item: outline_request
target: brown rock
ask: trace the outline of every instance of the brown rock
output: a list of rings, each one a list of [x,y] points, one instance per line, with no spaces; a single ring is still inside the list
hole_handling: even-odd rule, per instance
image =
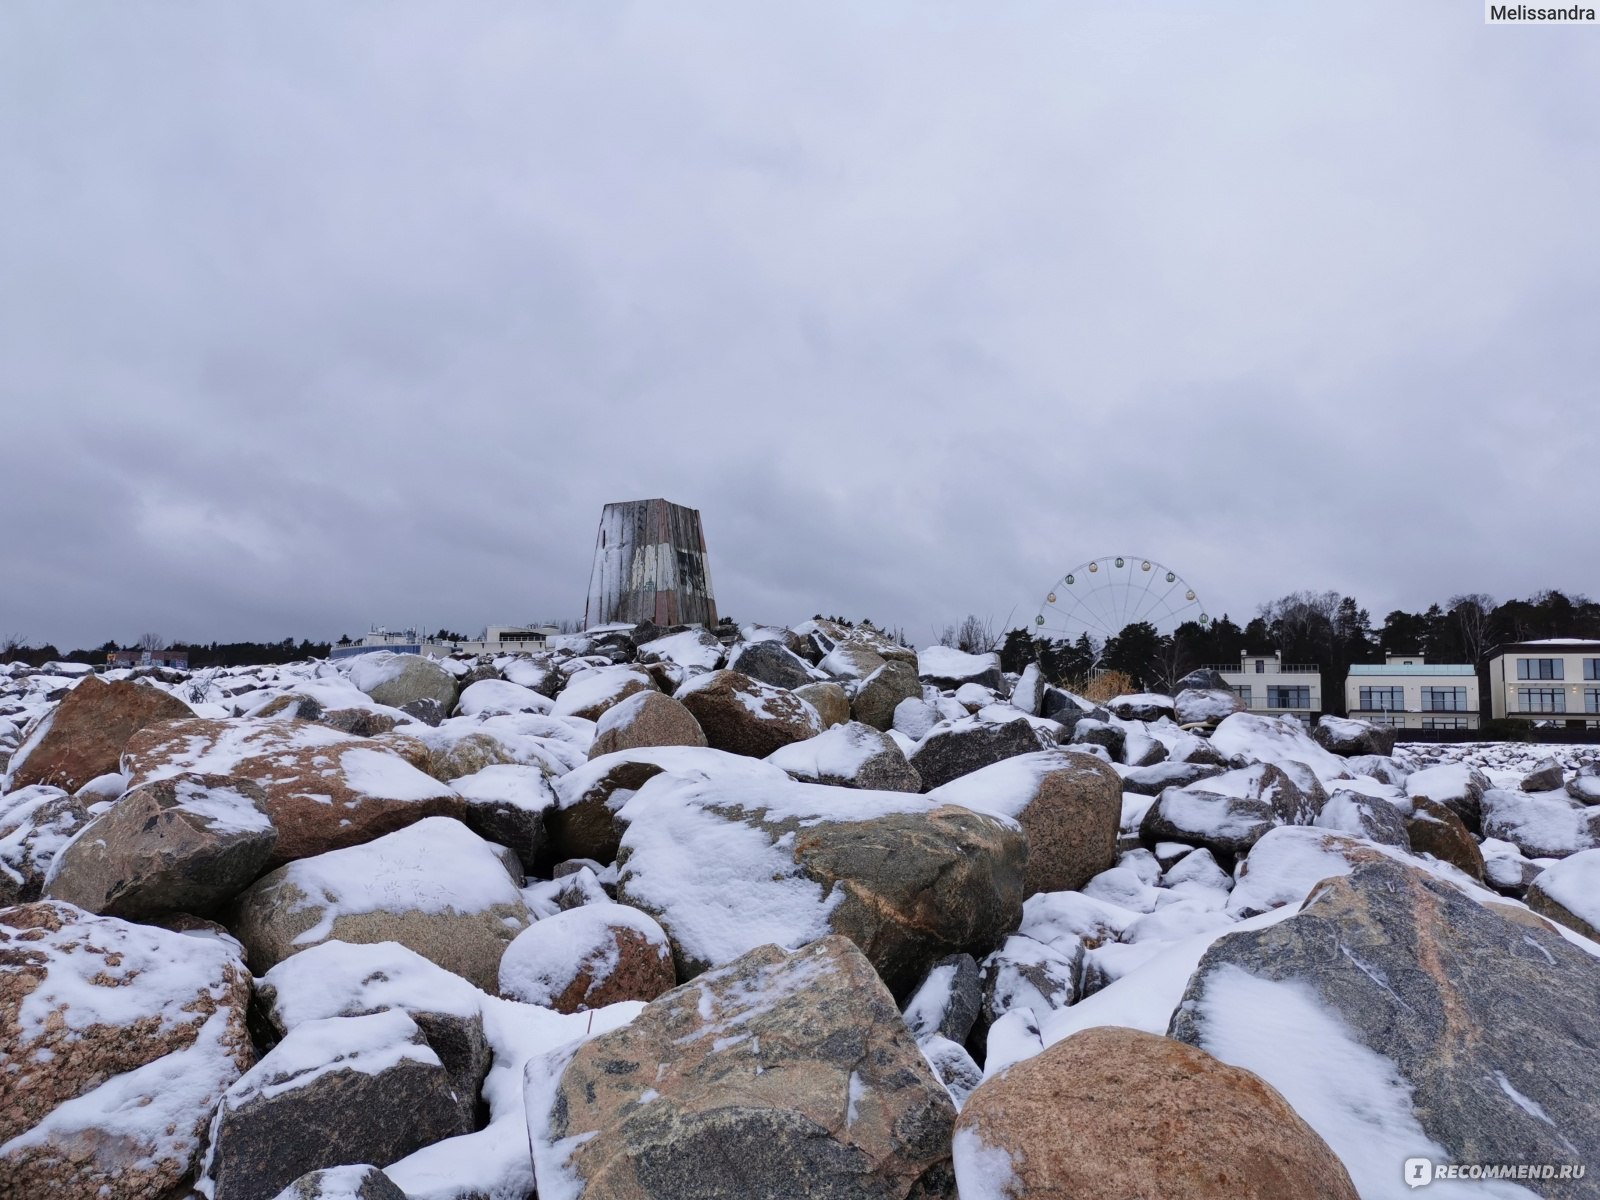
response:
[[[1120,778],[1112,768],[1094,755],[1070,750],[1051,750],[1011,757],[957,778],[930,792],[928,798],[1018,820],[1027,836],[1029,849],[1024,881],[1025,894],[1080,890],[1093,876],[1115,865],[1122,794]]]
[[[614,903],[592,903],[562,911],[534,923],[511,943],[499,963],[500,995],[570,1014],[629,1000],[650,1002],[676,985],[675,971],[667,937],[654,920],[638,910]]]
[[[615,761],[589,771],[575,772],[556,781],[558,805],[545,813],[552,855],[558,859],[588,859],[603,864],[615,861],[622,832],[614,818],[614,810],[625,798],[664,770],[656,762],[619,753]]]
[[[1411,850],[1419,854],[1425,853],[1457,867],[1481,882],[1486,880],[1486,864],[1479,845],[1455,811],[1443,804],[1423,796],[1412,797],[1412,814],[1404,820]]]
[[[10,1197],[88,1197],[107,1194],[122,1200],[155,1200],[168,1194],[194,1167],[213,1105],[233,1080],[254,1061],[245,1021],[251,977],[228,945],[85,913],[69,905],[47,900],[0,910],[0,1079],[0,1144],[8,1143],[0,1173],[0,1194]],[[72,1108],[61,1107],[104,1086],[115,1088],[114,1099]],[[104,1117],[102,1106],[111,1113],[141,1111],[136,1123]]]
[[[251,883],[264,867],[277,840],[262,790],[251,781],[219,776],[187,775],[151,782],[129,792],[93,821],[57,856],[44,889],[48,897],[72,903],[88,911],[136,919],[160,913],[182,910],[205,911],[225,902]]]
[[[124,747],[135,733],[153,723],[194,715],[187,705],[162,690],[131,681],[106,682],[91,674],[72,689],[12,759],[12,788],[45,782],[73,792],[98,776],[117,771]]]
[[[891,729],[896,707],[905,699],[921,699],[923,695],[922,684],[914,665],[899,660],[884,663],[867,675],[857,687],[852,703],[854,719],[882,731]]]
[[[829,682],[813,682],[793,689],[793,694],[811,705],[818,713],[824,729],[848,722],[851,718],[851,705],[849,695],[840,684]]]
[[[787,955],[775,946],[762,947],[650,1004],[629,1025],[529,1065],[528,1110],[540,1194],[552,1189],[559,1159],[570,1149],[566,1167],[590,1200],[680,1197],[770,1198],[798,1196],[892,1200],[946,1194],[952,1106],[871,966],[848,941],[830,936]],[[552,1071],[561,1071],[552,1096],[546,1080]]]
[[[710,747],[761,759],[780,747],[814,736],[821,731],[821,721],[815,709],[792,693],[759,682],[735,671],[723,670],[696,677],[679,690],[677,697],[698,721]]]
[[[555,716],[574,716],[597,721],[609,709],[632,695],[645,691],[658,690],[656,682],[643,668],[619,665],[582,671],[572,677],[556,698],[552,711]]]
[[[609,709],[601,716],[588,757],[592,759],[608,753],[643,747],[670,746],[707,746],[706,737],[697,720],[683,704],[669,696],[657,692],[641,691]]]
[[[1355,1200],[1357,1194],[1341,1161],[1275,1090],[1251,1072],[1224,1063],[1204,1051],[1160,1036],[1120,1027],[1096,1027],[1074,1035],[992,1077],[972,1093],[955,1126],[955,1172],[963,1190],[998,1195],[993,1174],[1008,1161],[1013,1178],[1010,1194],[1033,1200],[1161,1200]]]

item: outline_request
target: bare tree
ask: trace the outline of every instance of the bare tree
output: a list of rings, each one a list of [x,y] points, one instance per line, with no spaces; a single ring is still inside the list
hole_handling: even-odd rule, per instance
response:
[[[1448,607],[1457,624],[1467,659],[1474,664],[1480,661],[1486,650],[1490,615],[1495,606],[1493,597],[1485,593],[1473,593],[1453,596],[1448,600]]]
[[[137,644],[139,649],[150,652],[158,652],[166,649],[170,643],[161,635],[151,632],[142,633]]]
[[[0,637],[0,661],[8,661],[21,649],[27,644],[25,638],[19,634],[13,634]]]

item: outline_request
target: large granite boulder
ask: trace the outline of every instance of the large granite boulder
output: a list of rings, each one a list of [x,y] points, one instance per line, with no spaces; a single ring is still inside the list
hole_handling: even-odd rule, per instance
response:
[[[1008,820],[902,793],[864,791],[788,782],[752,786],[737,780],[661,776],[648,782],[619,812],[628,829],[620,842],[618,899],[652,914],[668,933],[681,981],[766,943],[796,946],[833,932],[855,940],[896,995],[905,996],[934,962],[956,951],[985,956],[1020,922],[1027,843],[1018,825]]]
[[[874,668],[856,684],[851,702],[851,711],[855,720],[885,732],[892,727],[896,708],[907,699],[922,699],[922,684],[911,664],[896,660],[886,662]]]
[[[265,810],[279,834],[269,863],[275,865],[365,842],[430,816],[464,816],[465,804],[453,788],[426,774],[394,750],[394,741],[354,737],[318,724],[287,718],[251,719],[227,721],[193,718],[150,726],[129,740],[123,762],[134,785],[185,774],[224,775],[253,782],[263,791]],[[409,747],[426,756],[427,747],[412,741]]]
[[[350,681],[376,703],[396,709],[405,709],[408,705],[431,701],[440,705],[446,713],[452,710],[457,698],[457,682],[455,676],[434,661],[419,655],[395,654],[381,651],[357,656],[351,663]]]
[[[505,997],[571,1014],[627,1000],[650,1001],[676,985],[671,949],[660,925],[641,911],[614,903],[590,903],[545,917],[529,926],[508,946],[499,966],[499,993]]]
[[[1182,726],[1214,726],[1235,713],[1245,711],[1246,707],[1242,698],[1227,686],[1217,688],[1189,688],[1178,691],[1174,697],[1174,708],[1175,720]]]
[[[767,757],[767,761],[782,768],[792,778],[799,781],[873,790],[921,792],[921,779],[893,738],[864,723],[852,721],[825,730],[816,737],[782,747]]]
[[[1480,833],[1482,816],[1481,803],[1484,795],[1491,787],[1489,779],[1476,768],[1464,763],[1446,763],[1420,769],[1411,773],[1405,780],[1405,793],[1411,797],[1426,797],[1449,808],[1456,813],[1468,830],[1475,834]]]
[[[1357,1192],[1343,1166],[1319,1135],[1261,1078],[1188,1045],[1134,1029],[1107,1026],[1088,1029],[1057,1042],[1041,1054],[1010,1065],[983,1083],[968,1099],[957,1122],[954,1138],[954,1167],[963,1196],[1061,1198],[1092,1195],[1099,1200],[1355,1200]]]
[[[55,857],[91,818],[82,801],[58,788],[46,785],[31,785],[0,797],[0,907],[37,900]]]
[[[1165,789],[1147,811],[1139,832],[1144,843],[1181,842],[1204,847],[1219,855],[1237,856],[1245,853],[1271,829],[1284,824],[1311,824],[1320,810],[1318,803],[1289,778],[1281,768],[1269,763],[1259,763],[1210,777],[1185,787]]]
[[[760,682],[783,689],[792,690],[816,681],[819,677],[806,662],[780,642],[772,640],[740,643],[728,657],[728,667]]]
[[[279,1193],[275,1200],[407,1200],[405,1193],[378,1168],[369,1164],[361,1164],[326,1168],[308,1172]]]
[[[698,676],[685,683],[675,695],[697,719],[711,748],[762,759],[783,746],[815,736],[823,728],[817,711],[791,692],[759,682],[734,670],[721,670]]]
[[[547,842],[546,815],[556,802],[556,794],[545,767],[525,764],[494,764],[452,782],[451,786],[460,795],[465,807],[462,820],[470,830],[486,840],[511,849],[525,868],[532,869],[541,856]]]
[[[840,684],[830,681],[818,681],[793,689],[794,695],[809,704],[818,712],[823,730],[852,720],[851,697]]]
[[[1093,755],[1061,748],[1015,756],[964,775],[929,792],[930,799],[1016,820],[1027,836],[1029,849],[1024,878],[1024,895],[1082,889],[1093,876],[1115,865],[1122,794],[1117,772]]]
[[[270,1200],[309,1171],[357,1162],[385,1167],[422,1147],[473,1129],[451,1087],[450,1076],[414,1021],[398,1008],[367,1015],[310,1021],[298,1026],[227,1090],[213,1120],[202,1183],[217,1200]]]
[[[194,715],[192,710],[180,700],[156,687],[126,679],[107,683],[89,674],[70,690],[54,710],[43,718],[11,757],[9,768],[12,789],[38,784],[49,784],[73,792],[96,777],[117,771],[123,749],[134,734],[150,724]]]
[[[294,862],[263,877],[237,898],[228,924],[245,946],[253,970],[261,974],[292,955],[328,940],[361,943],[396,941],[491,993],[498,984],[498,964],[506,946],[533,919],[498,850],[449,818],[430,818],[371,842]]]
[[[1020,716],[1014,720],[998,723],[971,718],[931,731],[919,744],[909,757],[912,766],[919,772],[925,788],[931,791],[959,777],[1006,759],[1051,748],[1051,740],[1039,733],[1027,718]]]
[[[1463,1163],[1572,1163],[1600,1125],[1600,1036],[1600,961],[1552,932],[1506,919],[1449,884],[1396,861],[1358,864],[1350,874],[1318,884],[1295,917],[1268,927],[1224,935],[1206,950],[1171,1021],[1170,1035],[1256,1072],[1279,1089],[1340,1156],[1365,1195],[1392,1193],[1397,1164],[1414,1153]],[[1544,1195],[1573,1198],[1593,1193],[1587,1184],[1553,1182]]]
[[[416,1023],[446,1070],[464,1120],[470,1123],[476,1119],[479,1090],[490,1067],[491,1055],[483,1024],[483,993],[467,981],[395,942],[357,944],[330,940],[283,960],[256,981],[256,1010],[274,1043],[301,1025],[337,1017],[360,1016],[392,1009],[403,1011]]]
[[[1425,796],[1417,796],[1410,801],[1410,813],[1403,816],[1409,849],[1418,854],[1427,854],[1458,868],[1479,881],[1486,880],[1486,861],[1481,848],[1454,810]]]
[[[574,716],[597,721],[607,710],[631,696],[643,691],[659,690],[651,675],[646,671],[635,667],[617,665],[581,670],[570,678],[556,699],[552,711],[555,716]]]
[[[59,901],[44,901],[0,910],[0,1147],[0,1194],[19,1197],[112,1197],[116,1200],[157,1200],[174,1192],[198,1161],[211,1110],[228,1086],[255,1060],[245,1021],[251,980],[234,947],[223,940],[200,938],[91,914]]]
[[[1388,756],[1393,753],[1397,732],[1394,728],[1377,726],[1365,720],[1324,715],[1318,721],[1312,732],[1313,739],[1326,750],[1346,758],[1368,755]]]
[[[1527,890],[1526,901],[1529,908],[1593,940],[1600,942],[1600,848],[1578,853],[1548,867],[1537,876]]]
[[[226,902],[252,882],[266,865],[277,839],[261,789],[249,781],[220,776],[188,775],[153,781],[129,792],[89,823],[54,858],[43,893],[90,911],[136,919],[171,911],[206,912]]]
[[[620,751],[657,746],[681,746],[702,747],[707,745],[707,739],[696,718],[681,702],[660,692],[639,691],[609,709],[597,721],[595,738],[588,753],[590,759]]]
[[[796,1195],[881,1200],[952,1195],[948,1158],[954,1107],[907,1030],[889,994],[863,955],[847,940],[832,936],[790,953],[765,945],[648,1005],[630,1024],[575,1048],[569,1046],[528,1063],[527,1113],[539,1194],[613,1198],[739,1197],[743,1200],[789,1200]]]
[[[923,681],[941,689],[956,689],[967,683],[975,683],[988,688],[999,689],[1004,685],[998,653],[968,653],[952,647],[936,645],[924,648],[917,654],[917,673]]]

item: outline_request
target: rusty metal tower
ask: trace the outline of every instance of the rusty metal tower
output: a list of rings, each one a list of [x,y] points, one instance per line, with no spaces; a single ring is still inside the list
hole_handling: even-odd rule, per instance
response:
[[[585,628],[616,622],[638,623],[648,620],[658,625],[697,624],[713,628],[718,621],[699,511],[658,499],[606,504],[600,520],[585,612]]]

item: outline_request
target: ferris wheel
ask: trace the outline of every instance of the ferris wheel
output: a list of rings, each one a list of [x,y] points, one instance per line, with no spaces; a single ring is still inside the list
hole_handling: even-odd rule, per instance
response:
[[[1147,622],[1161,634],[1170,634],[1189,620],[1206,627],[1211,621],[1194,588],[1176,572],[1153,560],[1134,555],[1112,555],[1082,563],[1057,580],[1046,595],[1034,619],[1033,636],[1074,642],[1086,634],[1098,649],[1132,623]]]

